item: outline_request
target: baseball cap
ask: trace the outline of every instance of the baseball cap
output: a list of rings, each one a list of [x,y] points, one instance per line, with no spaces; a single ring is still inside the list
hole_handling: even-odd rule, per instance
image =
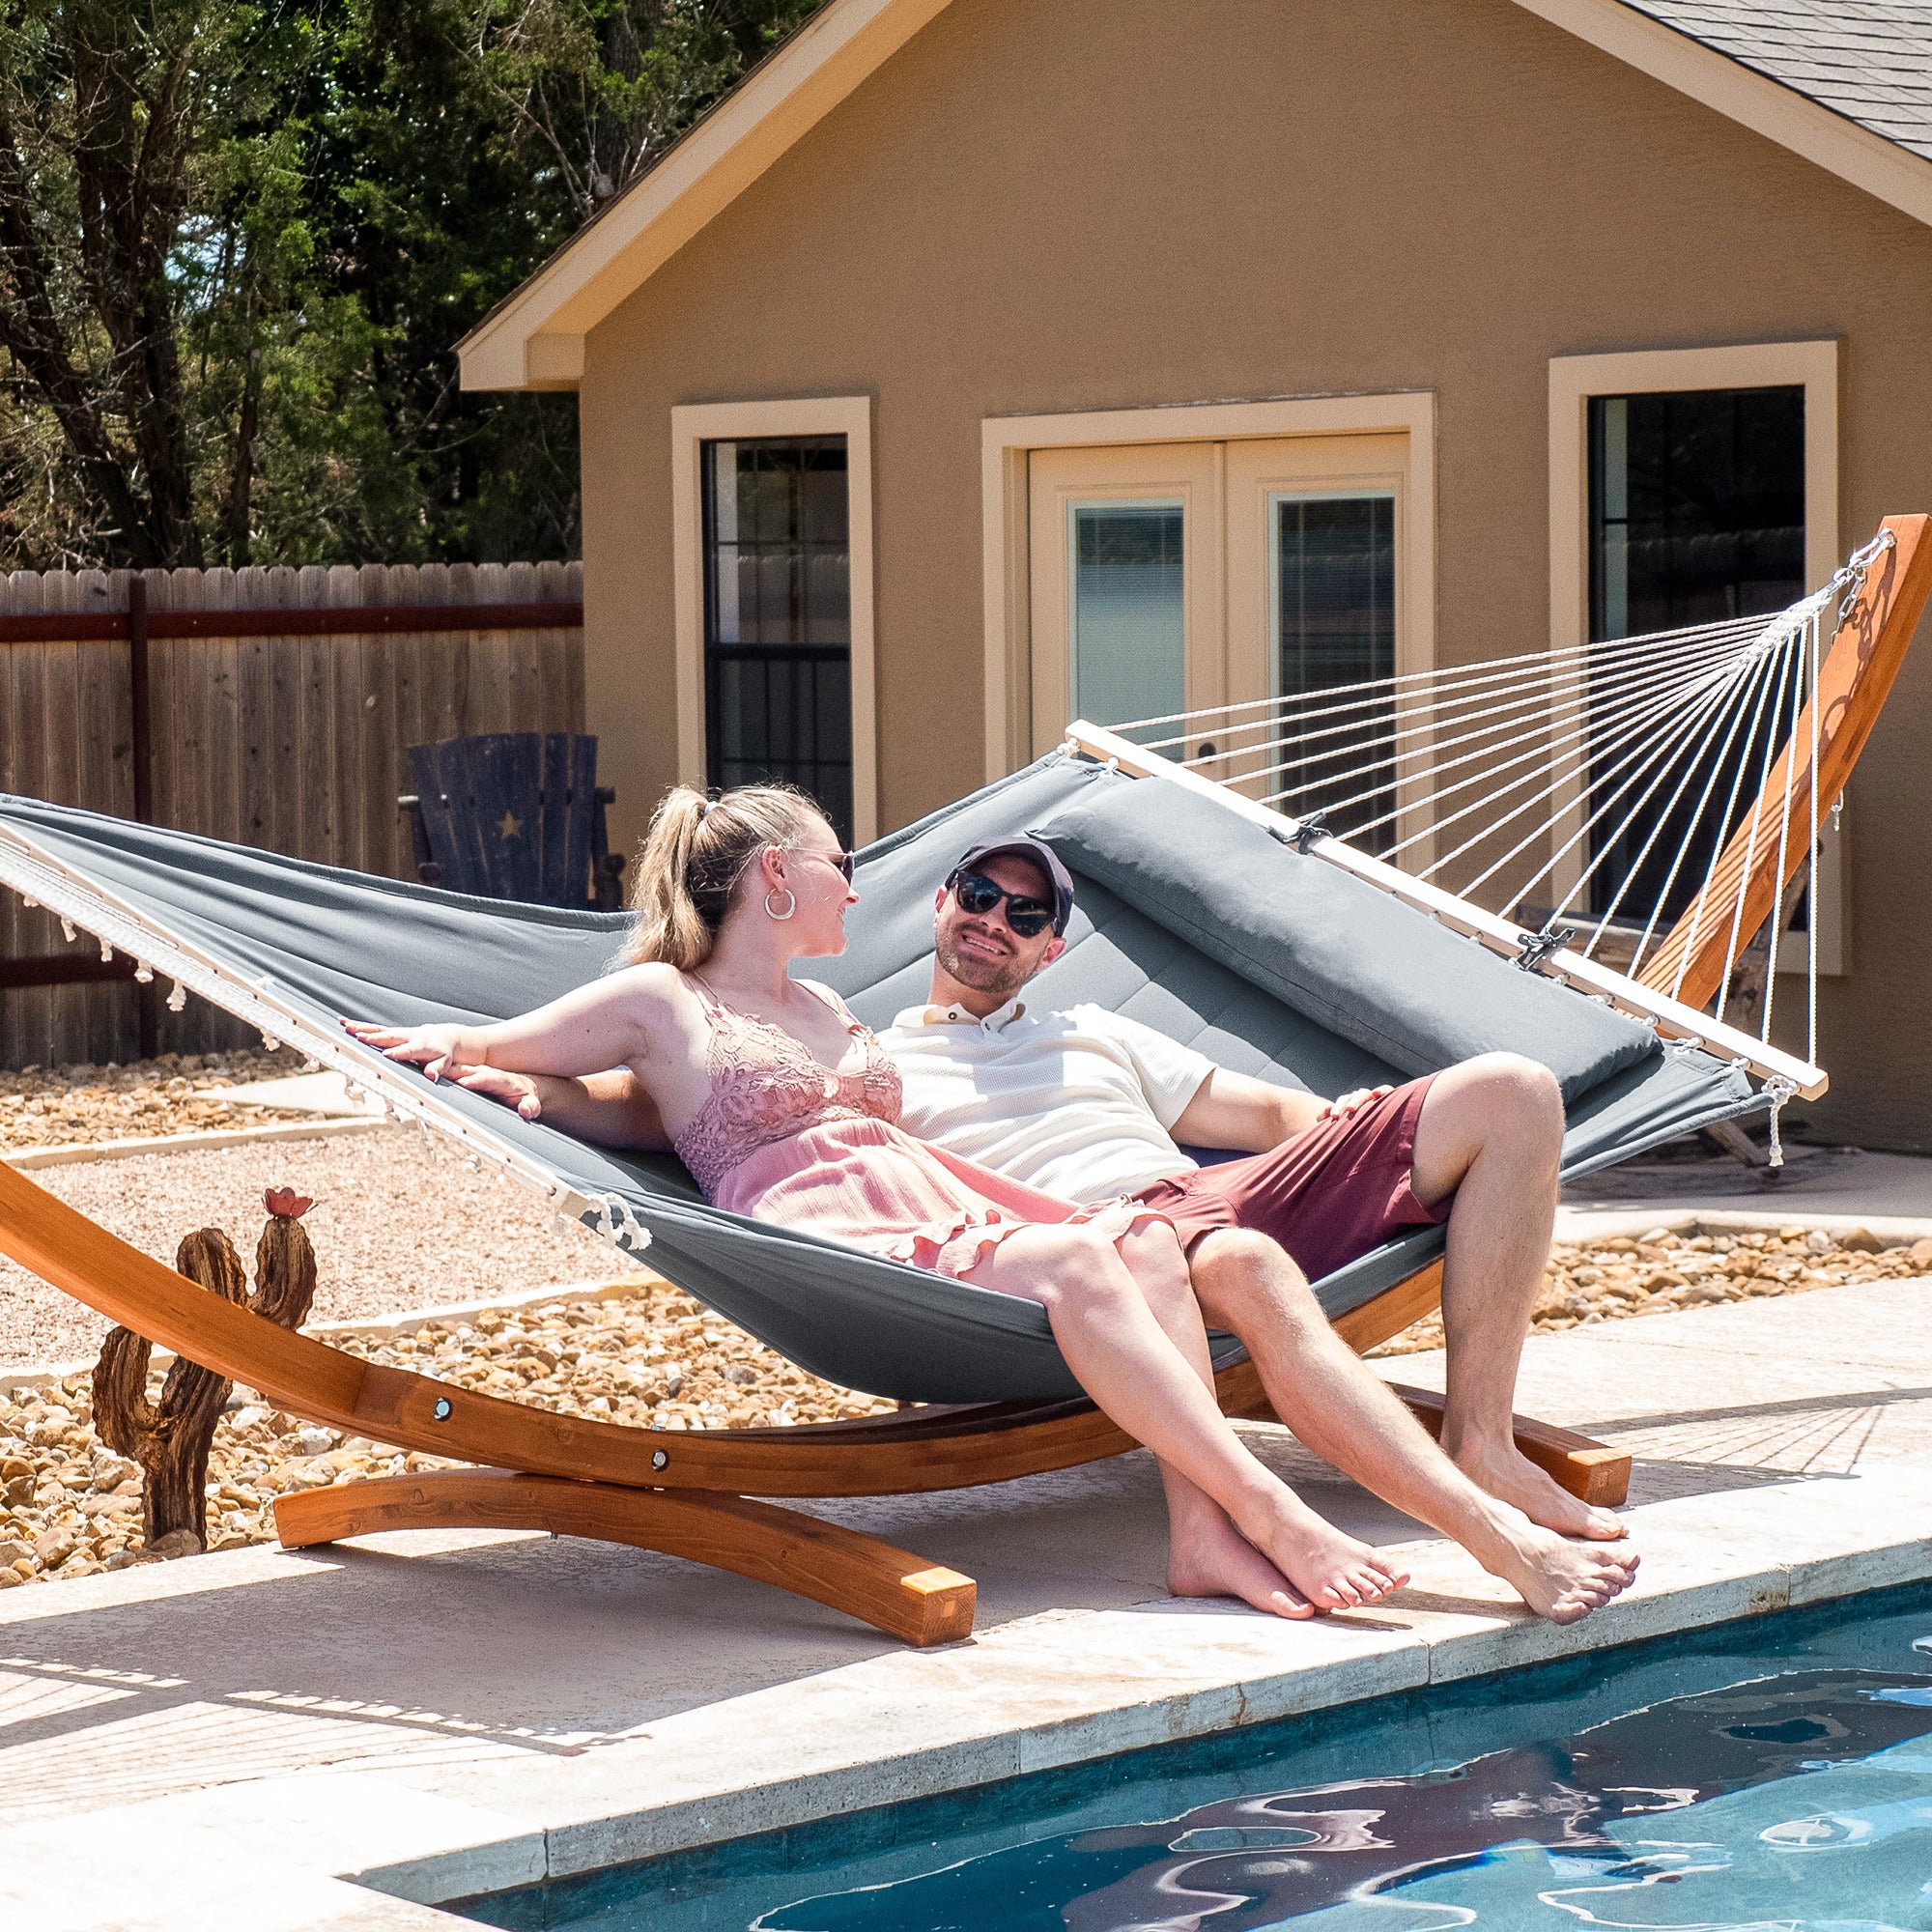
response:
[[[995,856],[1010,854],[1027,859],[1041,868],[1053,886],[1054,908],[1053,930],[1063,936],[1074,902],[1073,881],[1061,860],[1049,845],[1037,838],[1023,837],[982,841],[971,847],[949,873],[946,882],[949,888],[961,873]]]

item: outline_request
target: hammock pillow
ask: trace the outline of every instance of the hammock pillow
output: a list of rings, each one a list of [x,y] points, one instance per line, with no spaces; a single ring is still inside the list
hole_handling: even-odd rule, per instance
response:
[[[1540,1062],[1558,1077],[1566,1106],[1662,1049],[1650,1029],[1501,958],[1405,903],[1316,857],[1299,855],[1258,825],[1185,788],[1107,774],[1028,830],[1050,843],[1071,869],[1105,885],[1168,930],[1321,1026],[1412,1078],[1487,1052],[1510,1050]]]

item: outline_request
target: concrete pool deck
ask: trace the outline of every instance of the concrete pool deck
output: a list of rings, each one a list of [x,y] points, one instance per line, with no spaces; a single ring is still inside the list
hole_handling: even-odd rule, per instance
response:
[[[1513,1610],[1505,1588],[1267,1428],[1251,1439],[1319,1507],[1376,1543],[1405,1546],[1416,1580],[1394,1604],[1307,1626],[1162,1597],[1159,1488],[1145,1455],[989,1490],[826,1507],[980,1579],[980,1630],[972,1641],[918,1654],[802,1601],[647,1553],[536,1536],[474,1533],[385,1537],[311,1552],[251,1549],[0,1595],[0,1921],[46,1932],[191,1926],[202,1932],[458,1925],[425,1905],[1224,1728],[1932,1575],[1932,1280],[1842,1287],[1592,1326],[1531,1340],[1521,1406],[1628,1445],[1639,1458],[1631,1521],[1646,1561],[1637,1589],[1587,1625],[1562,1633]],[[1411,1354],[1386,1365],[1405,1381],[1439,1378],[1439,1357]]]

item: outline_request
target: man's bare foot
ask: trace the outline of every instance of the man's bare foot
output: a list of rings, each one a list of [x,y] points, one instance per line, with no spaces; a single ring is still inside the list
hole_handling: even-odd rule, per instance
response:
[[[1264,1518],[1254,1525],[1250,1539],[1319,1611],[1330,1611],[1372,1604],[1408,1582],[1408,1575],[1370,1547],[1339,1531],[1284,1487]]]
[[[1636,1551],[1568,1540],[1529,1521],[1521,1513],[1506,1505],[1499,1511],[1496,1541],[1488,1550],[1473,1550],[1485,1567],[1517,1589],[1531,1609],[1558,1624],[1579,1622],[1631,1585],[1639,1562]]]
[[[1234,1597],[1264,1612],[1293,1620],[1305,1620],[1316,1613],[1313,1605],[1238,1530],[1219,1508],[1210,1507],[1194,1511],[1184,1528],[1178,1524],[1171,1538],[1168,1587],[1177,1598]]]
[[[1537,1525],[1563,1535],[1597,1541],[1616,1541],[1628,1535],[1627,1527],[1615,1514],[1587,1504],[1561,1488],[1548,1472],[1532,1463],[1512,1443],[1497,1446],[1464,1441],[1452,1452],[1452,1458],[1466,1476],[1488,1494],[1514,1506]]]

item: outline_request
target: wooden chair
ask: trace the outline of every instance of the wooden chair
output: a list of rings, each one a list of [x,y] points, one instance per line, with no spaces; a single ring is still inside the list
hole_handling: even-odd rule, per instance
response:
[[[408,747],[416,792],[398,796],[398,806],[409,812],[419,879],[465,895],[567,907],[617,908],[625,859],[609,851],[605,809],[615,800],[614,789],[595,784],[597,741],[594,736],[526,732],[486,734]]]

